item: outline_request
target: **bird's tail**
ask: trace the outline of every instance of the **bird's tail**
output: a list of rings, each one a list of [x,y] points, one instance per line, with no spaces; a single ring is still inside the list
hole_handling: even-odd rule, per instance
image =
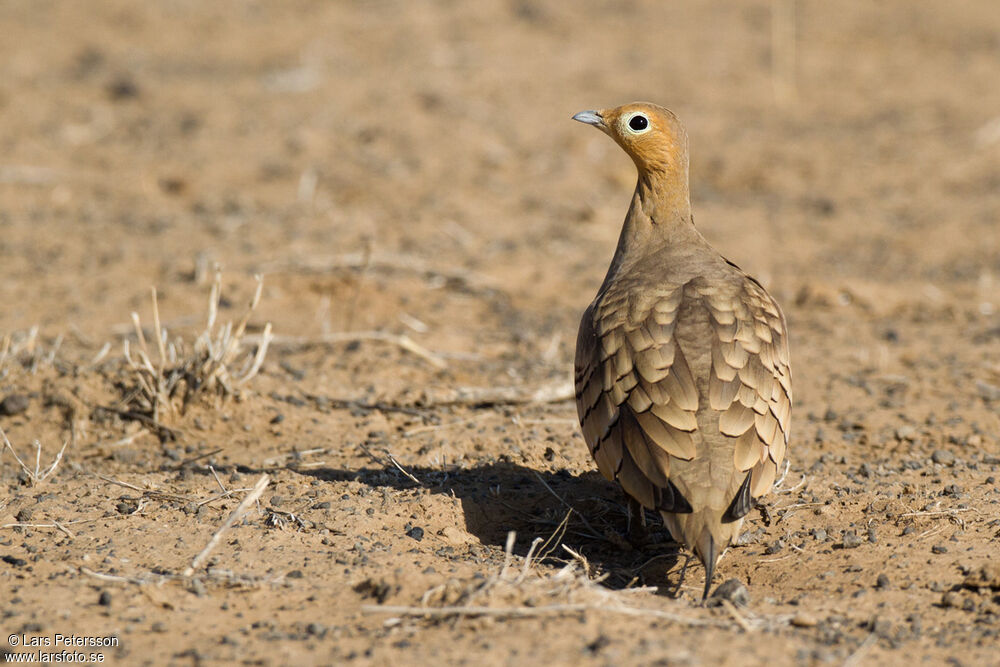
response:
[[[703,600],[707,599],[710,590],[715,568],[720,552],[715,539],[711,531],[707,526],[703,526],[692,547],[705,567],[705,583],[703,593]]]
[[[681,541],[697,556],[705,568],[705,587],[703,593],[703,599],[708,596],[717,562],[730,543],[742,524],[742,520],[730,523],[721,523],[721,512],[710,508],[706,508],[692,513],[682,514],[662,513],[664,521],[676,540]]]

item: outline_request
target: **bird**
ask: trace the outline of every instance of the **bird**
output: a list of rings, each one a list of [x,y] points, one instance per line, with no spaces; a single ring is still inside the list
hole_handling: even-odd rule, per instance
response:
[[[575,354],[575,397],[584,440],[603,477],[620,485],[634,510],[645,520],[640,506],[659,513],[674,538],[695,554],[705,568],[703,600],[707,599],[718,560],[738,535],[746,516],[760,498],[771,490],[788,445],[792,402],[791,374],[786,323],[782,309],[761,284],[715,250],[695,227],[690,203],[688,136],[674,112],[652,103],[637,102],[614,108],[578,112],[572,119],[595,127],[611,137],[634,161],[639,177],[606,277],[581,319]]]

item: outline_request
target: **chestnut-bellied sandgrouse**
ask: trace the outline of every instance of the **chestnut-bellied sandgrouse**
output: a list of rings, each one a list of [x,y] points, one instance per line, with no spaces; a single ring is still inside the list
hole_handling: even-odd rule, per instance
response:
[[[576,400],[584,438],[603,476],[618,482],[632,501],[661,514],[670,532],[698,556],[706,570],[704,596],[708,594],[717,560],[735,538],[755,500],[771,489],[788,442],[792,394],[785,321],[781,310],[761,284],[719,254],[694,227],[689,195],[688,138],[673,112],[649,103],[635,103],[612,109],[580,112],[572,118],[597,127],[616,141],[635,162],[639,178],[609,270],[593,302],[584,313],[578,336],[575,367]]]

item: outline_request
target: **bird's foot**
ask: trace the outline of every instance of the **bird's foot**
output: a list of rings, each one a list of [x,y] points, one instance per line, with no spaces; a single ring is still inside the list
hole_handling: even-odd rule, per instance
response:
[[[626,539],[630,542],[633,547],[637,549],[646,546],[650,543],[650,534],[646,524],[645,510],[641,504],[633,498],[628,497],[628,527]]]

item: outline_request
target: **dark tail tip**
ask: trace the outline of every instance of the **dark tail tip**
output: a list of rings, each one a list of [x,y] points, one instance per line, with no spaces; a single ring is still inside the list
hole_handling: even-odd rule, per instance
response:
[[[717,556],[714,540],[710,533],[707,530],[704,536],[700,555],[705,569],[705,582],[702,601],[707,600],[711,587]]]

